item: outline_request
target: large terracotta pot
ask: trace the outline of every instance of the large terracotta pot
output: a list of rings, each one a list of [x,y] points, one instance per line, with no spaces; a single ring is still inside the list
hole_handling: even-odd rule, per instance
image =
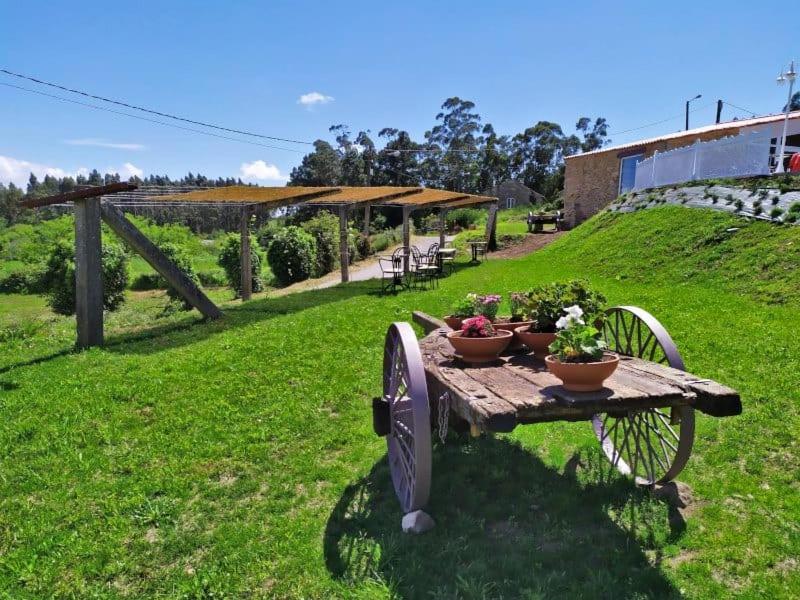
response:
[[[545,362],[550,372],[562,381],[565,389],[572,391],[583,392],[596,391],[603,388],[603,382],[614,373],[619,363],[619,356],[613,353],[605,352],[601,361],[589,363],[563,363],[554,355],[549,355],[545,358]]]
[[[519,321],[515,322],[507,321],[493,321],[493,327],[497,330],[505,330],[514,333],[516,329],[522,326],[526,328],[530,326],[533,322],[529,321]],[[518,350],[522,348],[523,343],[519,337],[515,334],[513,339],[508,348],[510,350]]]
[[[549,354],[549,346],[555,339],[557,333],[536,333],[527,331],[528,327],[519,327],[515,329],[515,334],[520,340],[524,344],[533,351],[536,356],[543,357]]]
[[[497,330],[497,335],[487,338],[482,338],[462,337],[462,332],[458,331],[448,332],[447,337],[449,342],[465,362],[475,364],[491,362],[497,359],[499,355],[509,344],[512,340],[513,336],[513,332],[502,330]]]
[[[449,316],[445,316],[443,319],[450,328],[454,330],[460,330],[463,320],[461,317]]]

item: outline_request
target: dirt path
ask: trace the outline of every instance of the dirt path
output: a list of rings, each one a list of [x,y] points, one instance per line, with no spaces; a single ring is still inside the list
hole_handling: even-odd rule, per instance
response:
[[[517,258],[525,256],[546,246],[560,237],[564,232],[561,231],[557,232],[540,233],[532,234],[527,234],[521,243],[517,244],[496,252],[491,253],[491,258],[499,258],[504,259]]]

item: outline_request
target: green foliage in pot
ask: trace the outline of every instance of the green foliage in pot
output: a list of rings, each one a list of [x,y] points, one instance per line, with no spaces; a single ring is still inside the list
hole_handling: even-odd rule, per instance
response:
[[[528,317],[533,323],[530,328],[530,332],[547,333],[553,333],[557,331],[556,323],[562,316],[563,311],[566,307],[576,305],[587,315],[591,317],[591,323],[603,318],[602,308],[607,300],[603,295],[590,289],[587,282],[579,280],[564,282],[544,284],[531,289],[527,294],[528,303],[527,310]]]
[[[486,294],[488,295],[477,296],[476,301],[476,312],[490,320],[494,320],[496,318],[502,298],[500,295],[494,294]]]
[[[476,302],[477,296],[474,294],[468,294],[463,298],[462,298],[455,303],[452,310],[452,316],[462,318],[467,318],[475,316],[476,312]]]
[[[587,325],[583,319],[584,313],[579,306],[575,305],[564,310],[565,315],[558,320],[557,325],[559,330],[554,341],[550,344],[549,349],[561,362],[574,363],[584,363],[600,361],[607,346],[605,341],[601,339],[600,331],[592,325]]]
[[[525,316],[527,311],[528,301],[527,297],[524,293],[518,292],[511,292],[509,295],[510,308],[511,312],[511,322],[519,322],[525,320]]]
[[[241,292],[241,246],[240,235],[231,233],[227,235],[221,245],[221,249],[217,261],[218,265],[224,269],[230,287],[235,290],[238,296]],[[252,285],[252,292],[259,292],[263,290],[263,282],[261,276],[262,266],[262,257],[255,237],[251,236],[250,242]]]
[[[75,266],[74,249],[71,243],[61,242],[55,245],[47,261],[43,278],[47,296],[47,301],[55,313],[66,315],[75,314]],[[127,265],[127,256],[121,247],[104,242],[101,257],[102,265],[103,305],[105,310],[114,311],[125,301],[124,292],[128,282]]]

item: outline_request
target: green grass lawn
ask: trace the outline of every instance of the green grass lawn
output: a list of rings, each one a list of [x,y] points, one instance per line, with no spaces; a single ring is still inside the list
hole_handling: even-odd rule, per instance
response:
[[[107,318],[108,347],[77,354],[71,352],[73,319],[48,316],[40,299],[0,295],[0,325],[36,321],[40,328],[9,337],[0,348],[0,589],[10,598],[71,597],[551,598],[742,597],[796,598],[800,593],[800,385],[800,354],[797,347],[798,275],[791,262],[800,243],[800,230],[753,224],[713,211],[668,207],[595,219],[532,256],[512,261],[493,260],[458,270],[435,290],[377,297],[375,281],[245,303],[233,302],[228,292],[214,292],[227,313],[221,322],[199,323],[195,313],[164,315],[160,294],[136,294],[127,307]],[[392,320],[409,320],[413,308],[444,315],[455,298],[469,291],[508,293],[541,282],[576,276],[586,277],[615,304],[638,304],[655,314],[673,335],[691,372],[735,386],[743,395],[744,414],[724,420],[698,415],[695,451],[680,479],[692,488],[696,502],[685,524],[669,520],[669,508],[621,479],[602,480],[599,453],[589,423],[542,424],[479,440],[451,439],[435,448],[431,512],[438,527],[421,537],[403,535],[385,460],[385,443],[371,432],[370,398],[380,394],[383,335]]]

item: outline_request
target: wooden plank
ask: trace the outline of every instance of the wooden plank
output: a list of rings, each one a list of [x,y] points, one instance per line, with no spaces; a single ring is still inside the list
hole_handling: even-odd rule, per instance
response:
[[[102,218],[111,229],[132,248],[138,253],[174,288],[194,307],[207,318],[214,319],[222,317],[222,312],[180,269],[127,219],[119,208],[107,203],[102,203],[100,207]]]
[[[348,212],[349,206],[343,205],[338,207],[339,219],[340,252],[341,274],[341,282],[349,282],[349,250],[348,227]]]
[[[420,311],[412,311],[412,320],[423,328],[426,334],[437,329],[444,329],[451,330],[444,321]]]
[[[47,206],[85,199],[98,197],[125,191],[131,191],[137,189],[138,185],[124,182],[94,187],[89,187],[74,191],[42,198],[30,198],[20,201],[18,205],[29,208],[34,208]]]
[[[252,297],[252,270],[250,240],[250,221],[252,213],[252,206],[246,205],[241,209],[240,226],[240,292],[242,301],[249,301]]]
[[[104,341],[103,322],[102,252],[101,239],[100,202],[99,198],[89,198],[76,200],[74,205],[75,221],[75,300],[77,331],[77,347],[83,349],[95,346],[102,346]]]

